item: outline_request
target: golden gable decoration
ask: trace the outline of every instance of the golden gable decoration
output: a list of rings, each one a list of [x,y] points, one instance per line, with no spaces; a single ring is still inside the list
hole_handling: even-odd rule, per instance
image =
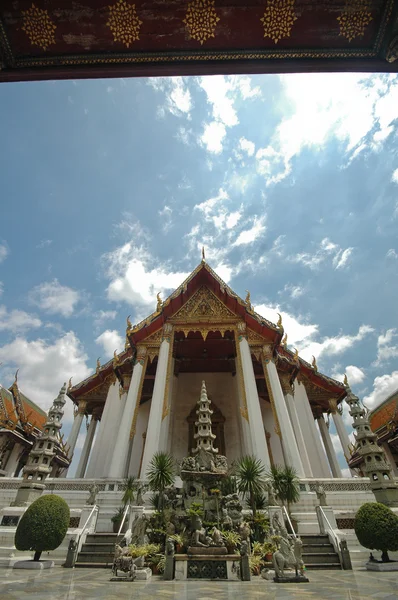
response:
[[[217,321],[218,320],[223,321],[236,322],[237,316],[226,307],[208,287],[202,286],[183,306],[173,317],[171,321],[175,323],[190,321],[199,322]]]

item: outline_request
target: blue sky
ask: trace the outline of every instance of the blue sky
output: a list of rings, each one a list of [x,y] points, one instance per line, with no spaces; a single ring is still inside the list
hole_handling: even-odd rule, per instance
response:
[[[64,381],[73,376],[74,384],[93,372],[98,355],[104,363],[116,348],[122,349],[127,314],[136,322],[154,310],[158,290],[164,299],[200,261],[200,248],[204,244],[208,262],[242,297],[248,288],[256,310],[275,322],[281,311],[290,347],[297,347],[304,359],[315,355],[321,371],[341,379],[346,370],[353,388],[371,408],[398,387],[397,271],[398,267],[398,75],[311,74],[276,76],[134,79],[1,84],[0,89],[1,172],[0,287],[0,382],[8,387],[18,367],[21,390],[47,410]],[[68,432],[72,416],[68,408],[64,430]]]

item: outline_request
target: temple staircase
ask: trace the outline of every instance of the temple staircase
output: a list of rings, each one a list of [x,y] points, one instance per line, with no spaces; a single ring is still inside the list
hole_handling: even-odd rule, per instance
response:
[[[92,534],[88,534],[85,542],[77,557],[75,565],[76,568],[111,568],[113,563],[115,549],[115,545],[119,539],[119,542],[124,534],[118,537],[118,535],[114,533],[94,533]]]
[[[300,535],[303,544],[302,551],[302,557],[307,570],[320,569],[341,569],[339,557],[329,540],[328,535],[315,534],[311,535]]]

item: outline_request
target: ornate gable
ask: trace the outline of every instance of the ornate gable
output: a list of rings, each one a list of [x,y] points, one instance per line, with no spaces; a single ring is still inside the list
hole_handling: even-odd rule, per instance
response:
[[[237,321],[238,316],[228,309],[222,301],[218,299],[216,295],[206,286],[202,286],[178,311],[170,320],[174,323],[195,322],[228,322],[232,323]]]

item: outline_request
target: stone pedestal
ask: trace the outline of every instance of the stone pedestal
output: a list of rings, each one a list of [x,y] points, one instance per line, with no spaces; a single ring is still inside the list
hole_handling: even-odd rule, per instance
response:
[[[26,506],[30,504],[34,501],[41,496],[45,488],[45,484],[35,483],[29,483],[28,481],[24,482],[23,481],[17,491],[17,494],[12,506]]]
[[[211,556],[227,555],[227,547],[195,547],[189,546],[187,552],[188,556],[191,555],[196,556],[198,555],[203,557],[206,556],[213,557]]]
[[[149,567],[146,567],[142,568],[138,568],[135,572],[136,577],[135,578],[136,581],[146,581],[150,580],[152,576],[152,572],[150,568]]]

